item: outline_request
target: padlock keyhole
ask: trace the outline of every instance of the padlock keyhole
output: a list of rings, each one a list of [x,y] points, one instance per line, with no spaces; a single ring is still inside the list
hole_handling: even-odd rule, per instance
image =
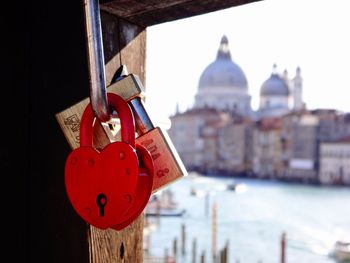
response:
[[[96,200],[97,204],[97,205],[99,208],[99,212],[100,216],[104,216],[104,207],[106,206],[107,202],[107,196],[105,194],[101,193],[97,196]]]

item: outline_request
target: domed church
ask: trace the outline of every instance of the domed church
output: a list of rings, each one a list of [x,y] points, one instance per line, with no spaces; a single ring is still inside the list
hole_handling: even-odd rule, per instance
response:
[[[206,67],[200,76],[193,107],[181,113],[177,110],[176,114],[170,117],[171,123],[169,134],[177,150],[187,169],[205,172],[235,173],[239,174],[251,171],[260,164],[259,153],[254,150],[253,143],[258,142],[259,125],[264,125],[265,132],[273,131],[277,127],[279,118],[293,110],[298,111],[304,108],[302,100],[302,80],[299,67],[297,68],[296,76],[290,80],[286,71],[282,74],[277,73],[277,65],[273,66],[272,74],[262,84],[260,88],[260,105],[257,111],[251,110],[251,97],[248,92],[248,82],[245,74],[238,64],[232,60],[227,37],[222,36],[215,60]],[[274,120],[272,124],[265,125],[263,120]]]
[[[198,91],[195,97],[195,101],[194,108],[211,108],[219,110],[227,110],[236,112],[242,115],[247,116],[251,114],[251,97],[248,93],[248,83],[245,74],[241,68],[232,60],[227,36],[223,36],[220,43],[215,60],[205,68],[199,79]]]
[[[297,68],[295,77],[293,79],[289,79],[287,70],[284,70],[282,75],[277,72],[277,65],[274,63],[272,72],[269,78],[263,82],[260,91],[260,104],[258,114],[259,118],[268,117],[279,117],[286,114],[292,110],[297,111],[303,109],[304,105],[302,99],[302,80],[300,72],[301,72],[300,67]]]

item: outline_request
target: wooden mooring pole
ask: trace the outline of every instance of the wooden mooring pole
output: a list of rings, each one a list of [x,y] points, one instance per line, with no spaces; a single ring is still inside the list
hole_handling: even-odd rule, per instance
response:
[[[229,242],[227,239],[224,249],[224,260],[225,258],[224,263],[228,263],[228,252],[229,246]]]
[[[177,258],[177,238],[174,238],[173,243],[173,254],[174,258]]]
[[[164,253],[164,263],[167,263],[168,261],[169,256],[168,249],[169,248],[165,248]]]
[[[286,263],[286,234],[284,231],[281,236],[281,246],[280,244],[281,250],[281,256],[280,263]]]
[[[217,206],[216,202],[214,202],[212,208],[212,256],[213,262],[216,262],[216,247],[217,229]]]
[[[185,224],[182,224],[181,227],[181,251],[182,255],[185,255],[186,251],[186,228]]]
[[[205,251],[203,250],[200,257],[200,263],[205,263]]]
[[[209,207],[210,199],[209,201],[210,194],[209,196],[209,191],[207,191],[205,195],[205,205],[204,203],[205,209],[205,216],[208,216],[209,214]]]
[[[196,249],[197,251],[197,243],[196,238],[193,238],[192,247],[192,263],[196,263],[196,259],[197,255],[195,254],[197,254]]]
[[[221,250],[220,251],[220,263],[227,263],[228,261],[228,257],[227,248],[226,246]]]

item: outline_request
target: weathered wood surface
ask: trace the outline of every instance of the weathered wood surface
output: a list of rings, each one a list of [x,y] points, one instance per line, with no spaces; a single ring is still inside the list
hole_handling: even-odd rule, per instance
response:
[[[145,29],[138,27],[109,14],[101,13],[101,21],[103,34],[103,38],[106,68],[106,83],[110,83],[114,74],[121,64],[129,65],[131,72],[137,72],[142,80],[144,77],[145,53]],[[121,262],[142,262],[143,250],[143,213],[141,216],[129,226],[121,231],[109,230],[101,230],[92,226],[87,227],[87,236],[89,252],[89,263],[96,263]],[[79,147],[79,129],[81,116],[90,99],[87,97],[79,103],[55,115],[69,146],[73,149]],[[95,125],[94,134],[94,146],[98,148],[102,148],[110,142],[101,125]]]
[[[128,65],[128,69],[139,74],[140,79],[144,79],[145,51],[145,29],[131,24],[116,17],[102,12],[101,19],[106,67],[106,83],[110,83],[114,74],[121,64]],[[109,230],[100,230],[92,226],[88,226],[89,258],[91,263],[108,262],[142,262],[143,213],[135,222],[125,229],[121,231]],[[79,132],[81,116],[90,99],[89,97],[61,112],[56,114],[56,118],[68,143],[72,149],[79,147]],[[95,125],[94,134],[94,146],[98,148],[102,148],[110,142],[104,130],[101,125]]]
[[[121,65],[120,61],[127,66],[128,72],[139,76],[142,83],[145,84],[145,67],[146,45],[146,32],[145,28],[137,26],[117,17],[101,11],[102,29],[104,49],[104,53],[106,68],[105,67],[106,75],[106,85],[109,85],[117,68]]]
[[[121,231],[117,232],[114,230],[101,230],[94,227],[90,226],[88,239],[89,241],[89,247],[90,261],[88,262],[95,263],[105,263],[132,262],[139,263],[143,262],[143,214],[139,218],[126,228]]]
[[[102,13],[101,18],[103,37],[106,68],[106,83],[109,84],[115,72],[121,64],[127,65],[128,70],[139,76],[141,80],[145,81],[145,54],[146,34],[145,29],[129,23],[111,15]],[[121,231],[109,230],[103,230],[90,226],[88,238],[89,244],[90,263],[95,263],[142,262],[143,252],[143,213],[139,218],[126,228]]]
[[[28,112],[28,140],[29,149],[26,156],[29,164],[26,174],[29,183],[28,190],[29,197],[28,222],[23,218],[23,225],[29,226],[29,239],[27,243],[29,250],[27,262],[76,263],[142,262],[143,246],[143,216],[141,216],[129,226],[122,231],[109,230],[103,231],[90,226],[79,217],[71,205],[67,197],[64,184],[64,172],[65,160],[72,148],[67,141],[55,117],[57,113],[88,97],[90,92],[88,70],[83,8],[82,4],[78,2],[70,3],[69,8],[64,4],[47,2],[46,5],[33,4],[30,10],[30,23],[28,27],[31,37],[28,58],[30,62],[28,85],[28,108],[22,108]],[[104,38],[104,50],[106,50],[106,79],[108,83],[121,63],[127,65],[130,72],[135,72],[144,82],[145,68],[145,42],[146,34],[145,29],[107,14],[102,14],[102,23]],[[107,32],[113,21],[120,31],[111,30]]]
[[[138,25],[145,27],[189,17],[195,16],[232,7],[254,2],[262,0],[166,0],[162,1],[156,0],[146,0],[142,1],[132,0],[100,0],[101,9]]]

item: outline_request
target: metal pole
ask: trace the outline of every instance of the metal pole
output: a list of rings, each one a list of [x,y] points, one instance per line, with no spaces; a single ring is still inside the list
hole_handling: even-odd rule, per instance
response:
[[[90,99],[93,111],[96,117],[101,121],[108,121],[110,118],[110,114],[107,99],[105,76],[105,67],[103,50],[102,33],[100,15],[99,0],[84,0],[85,20],[87,44],[88,58],[88,63],[90,79]]]

